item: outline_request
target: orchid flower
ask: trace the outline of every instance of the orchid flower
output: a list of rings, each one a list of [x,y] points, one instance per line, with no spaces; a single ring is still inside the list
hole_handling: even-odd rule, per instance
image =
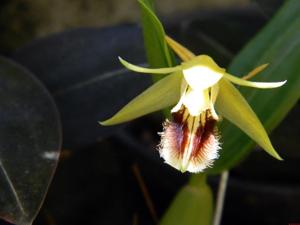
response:
[[[128,69],[136,72],[150,74],[170,74],[161,79],[131,101],[112,117],[100,123],[103,125],[113,125],[125,122],[155,111],[163,109],[170,106],[174,106],[171,110],[172,116],[172,120],[166,120],[163,125],[163,132],[160,133],[161,137],[161,141],[158,148],[160,155],[166,163],[183,172],[187,171],[196,173],[202,171],[206,168],[212,166],[214,160],[218,158],[220,148],[219,135],[216,124],[220,120],[220,116],[225,118],[234,124],[242,130],[268,153],[279,160],[281,158],[273,147],[265,130],[258,118],[240,92],[235,88],[233,84],[256,88],[274,88],[282,86],[287,81],[277,82],[252,82],[245,79],[241,79],[228,73],[224,68],[219,67],[213,59],[206,55],[202,55],[196,56],[187,49],[169,37],[166,37],[167,42],[183,61],[180,65],[174,67],[153,69],[149,68],[145,68],[131,64],[119,57],[120,62]],[[268,65],[265,64],[256,68],[247,75],[246,78],[252,77],[264,69]]]

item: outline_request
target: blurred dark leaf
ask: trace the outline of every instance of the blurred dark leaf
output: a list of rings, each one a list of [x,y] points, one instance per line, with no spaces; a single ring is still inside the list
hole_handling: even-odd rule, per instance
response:
[[[182,31],[180,35],[174,35],[175,39],[191,50],[197,55],[202,54],[207,54],[214,58],[219,65],[226,67],[240,50],[263,26],[267,21],[266,19],[256,7],[251,6],[246,8],[238,9],[233,8],[220,10],[210,11],[203,10],[199,12],[199,11],[192,16],[180,19],[177,23],[172,26],[171,34],[173,35],[172,31],[177,27],[181,27]]]
[[[64,147],[69,148],[74,148],[83,147],[96,142],[97,138],[104,138],[117,131],[121,126],[104,127],[98,124],[98,121],[106,119],[111,116],[131,99],[151,84],[149,77],[136,74],[132,74],[120,64],[117,57],[121,56],[130,61],[137,63],[142,63],[146,61],[143,52],[143,48],[141,31],[135,26],[118,26],[116,27],[103,29],[87,28],[77,29],[61,33],[42,39],[37,40],[25,47],[17,51],[13,58],[36,74],[54,96],[60,112],[62,119],[64,139]]]
[[[256,7],[266,18],[270,18],[283,3],[286,0],[251,0],[252,3],[256,5]]]
[[[0,216],[6,220],[21,225],[31,224],[37,213],[43,201],[57,164],[61,142],[61,128],[59,118],[55,104],[45,88],[26,70],[22,67],[5,58],[0,57],[0,91],[1,113],[0,122],[1,125],[0,134]]]

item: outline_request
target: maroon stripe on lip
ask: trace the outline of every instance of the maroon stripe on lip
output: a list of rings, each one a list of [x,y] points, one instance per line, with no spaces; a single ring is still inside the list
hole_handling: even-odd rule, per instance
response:
[[[187,124],[185,123],[182,128],[182,132],[183,136],[182,141],[180,147],[180,157],[183,158],[184,152],[188,144],[189,134],[189,130]]]
[[[182,109],[177,112],[173,113],[172,114],[173,120],[174,122],[179,124],[183,124],[184,121],[183,120],[184,110]]]
[[[187,120],[190,115],[187,116],[187,118],[184,118],[184,113],[186,109],[181,109],[181,110],[177,112],[172,114],[173,120],[174,121],[173,123],[177,128],[177,144],[178,148],[177,149],[178,153],[178,157],[181,158],[183,157],[185,149],[188,143],[189,134],[190,132],[188,128],[187,121]]]
[[[215,136],[216,124],[217,122],[211,115],[210,109],[202,113],[205,113],[205,121],[199,121],[199,124],[193,124],[198,126],[195,135],[193,139],[192,148],[192,152],[190,160],[194,160],[198,161],[204,159],[206,154],[210,147],[214,146],[214,142],[218,140]],[[192,132],[188,129],[187,122],[187,117],[184,121],[183,115],[184,117],[184,110],[181,110],[172,114],[174,120],[173,124],[176,128],[176,136],[178,156],[182,157],[185,150],[187,146],[189,137],[189,133]],[[188,117],[191,117],[190,114]],[[193,119],[195,118],[190,118]]]
[[[193,148],[190,160],[198,161],[202,161],[202,159],[205,159],[205,156],[210,149],[211,148],[216,146],[216,142],[218,141],[216,137],[216,125],[217,121],[211,116],[209,110],[208,110],[204,113],[206,113],[205,119],[204,126],[201,126],[201,122],[196,132],[193,144]]]
[[[182,127],[184,127],[179,123],[178,123],[170,121],[166,121],[164,124],[164,130],[162,138],[163,136],[164,141],[162,142],[163,146],[161,146],[160,150],[172,151],[171,152],[171,154],[175,156],[176,158],[180,159],[181,154],[180,150],[183,137],[183,131]],[[166,146],[166,150],[165,148]]]

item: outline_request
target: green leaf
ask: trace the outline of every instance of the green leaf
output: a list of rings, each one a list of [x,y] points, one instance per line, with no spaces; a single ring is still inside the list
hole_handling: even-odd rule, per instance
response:
[[[182,72],[176,72],[178,73],[173,73],[160,80],[151,86],[131,101],[118,112],[111,118],[107,120],[99,123],[102,125],[113,125],[128,121],[139,117],[165,108],[176,104],[180,97],[180,90],[183,77]]]
[[[300,56],[300,19],[299,15],[300,9],[300,1],[296,0],[290,0],[285,3],[277,14],[269,23],[240,53],[235,59],[229,69],[232,74],[246,74],[258,65],[265,63],[270,63],[269,67],[254,79],[261,81],[270,81],[287,80],[287,82],[283,87],[269,91],[255,89],[241,88],[241,91],[265,127],[269,132],[276,127],[298,100],[300,96],[300,66],[299,62]],[[220,158],[216,161],[214,167],[208,171],[214,173],[218,173],[225,169],[233,167],[248,154],[255,144],[241,131],[233,125],[226,121],[221,124],[221,131],[223,142],[223,148],[220,154]],[[285,149],[278,149],[279,154]]]
[[[151,68],[156,68],[171,67],[176,65],[175,59],[173,53],[168,46],[165,39],[165,32],[163,26],[155,14],[154,9],[154,0],[138,0],[140,5],[141,13],[142,24],[143,30],[144,42],[147,58],[148,63]],[[153,81],[155,82],[163,78],[166,75],[156,75],[152,77]],[[170,109],[164,109],[163,112],[166,117],[170,117]]]
[[[169,208],[166,212],[159,225],[176,225],[174,224],[183,225],[211,225],[211,222],[213,210],[213,201],[212,192],[210,188],[206,182],[206,178],[204,174],[199,174],[193,176],[190,182],[181,189],[176,196]]]
[[[144,41],[147,57],[148,62],[151,68],[156,68],[171,67],[176,65],[174,57],[172,53],[169,49],[165,40],[165,32],[163,27],[161,23],[155,14],[153,6],[153,1],[149,0],[138,0],[141,10],[142,24],[144,36]],[[160,75],[162,76],[157,76],[153,77],[154,81],[161,79],[165,75]]]

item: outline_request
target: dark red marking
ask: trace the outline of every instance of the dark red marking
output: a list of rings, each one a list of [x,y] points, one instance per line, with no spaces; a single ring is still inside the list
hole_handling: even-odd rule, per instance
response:
[[[206,152],[210,150],[209,148],[211,148],[216,140],[216,125],[217,121],[213,118],[211,117],[209,112],[207,110],[206,115],[206,117],[204,126],[199,126],[199,127],[196,132],[196,138],[194,139],[193,148],[193,149],[190,160],[198,160],[196,161],[203,159]]]
[[[210,112],[208,109],[205,113],[206,117],[205,121],[199,122],[199,124],[194,124],[194,126],[198,126],[197,131],[196,129],[195,137],[193,141],[192,146],[193,147],[190,160],[200,162],[205,159],[205,155],[214,145],[217,140],[216,135],[216,125],[217,121],[212,117]],[[165,123],[164,127],[165,132],[164,134],[166,137],[172,150],[174,151],[173,154],[175,154],[177,158],[182,158],[185,151],[187,147],[189,135],[189,131],[187,121],[187,117],[184,121],[183,115],[184,117],[184,110],[181,110],[172,114],[173,118],[173,121],[169,121]],[[195,117],[190,119],[197,119]]]

